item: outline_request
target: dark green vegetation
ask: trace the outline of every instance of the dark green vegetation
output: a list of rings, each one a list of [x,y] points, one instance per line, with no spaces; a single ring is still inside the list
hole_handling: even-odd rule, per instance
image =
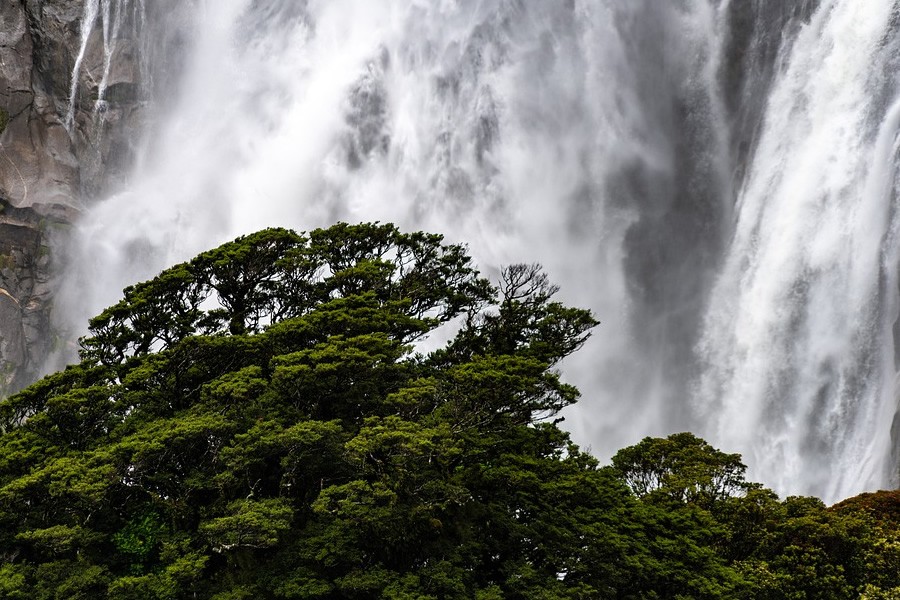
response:
[[[745,481],[739,456],[719,452],[689,433],[645,441],[621,451],[607,468],[574,447],[552,418],[579,395],[553,371],[559,360],[579,348],[596,322],[588,312],[554,302],[554,289],[536,266],[506,268],[497,290],[477,275],[462,247],[443,245],[440,236],[400,233],[390,225],[341,225],[303,235],[272,229],[236,240],[126,290],[124,299],[91,321],[91,335],[82,341],[82,362],[0,403],[0,599],[153,599],[382,598],[399,599],[726,598],[900,598],[900,540],[897,498],[883,493],[828,509],[811,497],[780,501],[772,492]],[[454,318],[461,327],[451,342],[426,355],[414,353],[410,344]]]

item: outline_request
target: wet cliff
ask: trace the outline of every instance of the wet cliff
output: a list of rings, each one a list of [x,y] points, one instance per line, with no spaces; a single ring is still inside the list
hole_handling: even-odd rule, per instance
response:
[[[0,3],[0,393],[21,387],[39,374],[57,342],[51,326],[53,274],[66,258],[54,250],[61,248],[68,227],[82,210],[86,199],[114,186],[131,160],[133,131],[140,126],[140,70],[135,57],[142,7],[126,3],[96,3],[93,13],[83,0],[14,0]]]

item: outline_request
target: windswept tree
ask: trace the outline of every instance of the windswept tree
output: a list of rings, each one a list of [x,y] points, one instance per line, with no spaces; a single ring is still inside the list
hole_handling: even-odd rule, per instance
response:
[[[81,362],[0,403],[0,594],[10,598],[467,598],[601,597],[622,573],[616,562],[615,508],[628,499],[626,489],[575,448],[549,418],[577,399],[577,390],[563,383],[553,366],[583,344],[596,322],[588,312],[554,302],[554,288],[537,266],[510,266],[497,289],[478,275],[463,247],[445,244],[439,235],[401,232],[389,224],[338,225],[304,234],[275,228],[242,237],[126,289],[122,300],[90,321],[90,335],[82,340]],[[418,355],[413,343],[454,319],[463,324],[446,348]]]

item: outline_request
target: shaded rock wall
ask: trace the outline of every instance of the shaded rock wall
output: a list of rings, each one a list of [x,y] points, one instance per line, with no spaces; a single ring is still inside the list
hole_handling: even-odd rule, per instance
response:
[[[4,360],[0,364],[0,390],[16,390],[31,382],[42,366],[44,357],[48,356],[56,342],[50,326],[50,310],[52,295],[51,248],[54,231],[65,231],[64,224],[38,217],[35,211],[7,206],[0,215],[0,356]]]

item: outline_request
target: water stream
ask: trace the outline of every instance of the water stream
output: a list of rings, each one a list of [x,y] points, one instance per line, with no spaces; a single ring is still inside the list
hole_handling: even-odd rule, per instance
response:
[[[516,0],[193,0],[165,25],[178,30],[180,69],[147,92],[158,105],[132,176],[120,192],[93,201],[70,248],[71,266],[58,303],[62,320],[77,325],[117,298],[122,287],[239,234],[275,224],[304,230],[336,221],[378,220],[444,233],[449,240],[466,242],[487,274],[510,262],[541,262],[561,288],[564,301],[591,307],[602,322],[589,344],[564,367],[585,397],[566,417],[570,431],[601,458],[645,436],[691,429],[725,450],[743,452],[754,478],[784,493],[813,493],[832,499],[897,483],[891,426],[896,411],[894,329],[897,312],[896,174],[898,125],[896,3],[891,0],[798,0],[773,3],[760,0],[570,0],[555,2]],[[85,17],[103,23],[105,44],[114,51],[116,8],[86,0]]]

